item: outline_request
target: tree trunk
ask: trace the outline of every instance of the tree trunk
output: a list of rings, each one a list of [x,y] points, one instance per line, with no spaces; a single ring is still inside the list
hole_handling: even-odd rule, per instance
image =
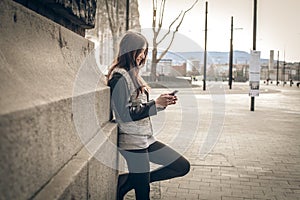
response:
[[[181,11],[181,12],[169,26],[169,29],[167,33],[163,34],[163,35],[159,41],[157,41],[159,33],[160,33],[162,26],[164,14],[166,0],[161,0],[161,4],[160,2],[161,7],[157,9],[157,0],[155,1],[153,0],[153,15],[152,22],[153,40],[152,60],[151,67],[151,80],[152,80],[156,81],[157,79],[156,73],[157,69],[157,65],[158,63],[165,55],[169,50],[173,42],[175,35],[182,23],[186,13],[190,11],[195,5],[198,1],[199,0],[195,0],[191,7],[184,11],[185,12]],[[172,32],[172,37],[170,42],[166,49],[163,50],[158,58],[157,57],[157,48],[160,43],[164,40],[166,39],[166,37]],[[171,30],[171,27],[178,21],[179,19],[179,21],[174,31]],[[159,10],[159,13],[157,13],[157,10]],[[159,16],[158,18],[156,17]]]
[[[113,43],[113,57],[116,57],[118,52],[118,35],[117,31],[112,31]]]
[[[152,81],[156,81],[157,79],[156,73],[157,65],[157,48],[155,47],[154,46],[152,52],[152,56],[151,71],[151,77],[150,77]]]

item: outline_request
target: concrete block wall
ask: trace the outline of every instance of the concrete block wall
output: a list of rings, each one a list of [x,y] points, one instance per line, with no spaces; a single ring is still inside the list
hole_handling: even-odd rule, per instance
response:
[[[85,29],[93,28],[95,24],[95,20],[96,6],[97,0],[87,0],[83,1],[79,0],[12,0],[19,3],[39,14],[75,32],[80,35],[85,36]]]
[[[74,96],[74,86],[83,63],[93,48],[93,43],[67,29],[11,0],[1,0],[0,5],[0,139],[0,199],[114,199],[117,179],[117,152],[113,145],[105,144],[116,144],[117,139],[116,132],[116,125],[108,122],[109,114],[109,88],[101,81],[93,88],[85,86],[83,82],[79,93]],[[108,157],[111,163],[105,163],[101,158],[104,146],[109,153]],[[94,78],[102,74],[95,66],[91,66],[90,72],[94,72]],[[91,102],[96,110],[86,109],[85,105],[80,106],[81,103]],[[84,137],[77,132],[81,129],[85,129]],[[76,109],[79,109],[82,116],[76,116]],[[97,118],[88,125],[89,118]],[[74,110],[74,99],[78,104]],[[82,118],[83,123],[79,123]]]

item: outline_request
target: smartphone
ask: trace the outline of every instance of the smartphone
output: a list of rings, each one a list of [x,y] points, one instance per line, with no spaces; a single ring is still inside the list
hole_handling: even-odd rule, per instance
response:
[[[179,90],[175,90],[172,92],[168,94],[174,96],[178,91]]]

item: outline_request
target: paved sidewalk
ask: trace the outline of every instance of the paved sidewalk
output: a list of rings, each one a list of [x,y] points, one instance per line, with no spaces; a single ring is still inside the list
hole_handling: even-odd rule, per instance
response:
[[[191,162],[191,172],[184,177],[152,184],[151,193],[153,199],[275,199],[300,199],[300,89],[296,87],[283,86],[261,85],[261,95],[255,98],[255,112],[250,112],[250,98],[247,94],[249,87],[245,84],[233,84],[233,88],[230,92],[225,85],[225,94],[221,91],[211,92],[208,85],[208,91],[203,92],[201,88],[180,89],[178,96],[180,100],[177,106],[167,108],[165,112],[153,118],[153,122],[157,138],[173,147],[184,154]],[[212,134],[211,130],[221,131],[219,137],[212,151],[204,158],[200,154],[201,146],[207,142],[207,136]],[[183,147],[175,142],[177,137],[182,137],[182,133],[189,136],[189,143]],[[160,93],[169,90],[156,89],[152,91],[154,97]],[[132,190],[126,199],[133,199],[134,194]],[[182,119],[187,114],[192,117],[187,120]],[[223,100],[224,108],[219,102]],[[194,134],[188,132],[196,130]],[[198,118],[194,117],[196,112]]]

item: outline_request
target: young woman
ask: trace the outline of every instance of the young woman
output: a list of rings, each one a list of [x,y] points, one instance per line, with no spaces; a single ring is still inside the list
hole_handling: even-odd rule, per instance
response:
[[[124,157],[128,166],[129,173],[120,175],[118,179],[117,200],[122,199],[129,190],[134,189],[137,200],[149,200],[150,183],[182,176],[188,173],[190,169],[190,164],[184,157],[166,145],[158,141],[154,137],[150,117],[157,114],[157,112],[163,110],[168,106],[176,103],[177,97],[172,94],[162,94],[155,100],[149,100],[149,88],[145,82],[139,74],[139,70],[144,64],[147,56],[148,48],[148,43],[144,36],[136,32],[127,32],[123,37],[120,42],[118,55],[110,69],[108,75],[108,84],[111,89],[111,105],[119,129],[118,134],[118,143],[119,151]],[[150,161],[162,166],[154,171],[150,171]]]

